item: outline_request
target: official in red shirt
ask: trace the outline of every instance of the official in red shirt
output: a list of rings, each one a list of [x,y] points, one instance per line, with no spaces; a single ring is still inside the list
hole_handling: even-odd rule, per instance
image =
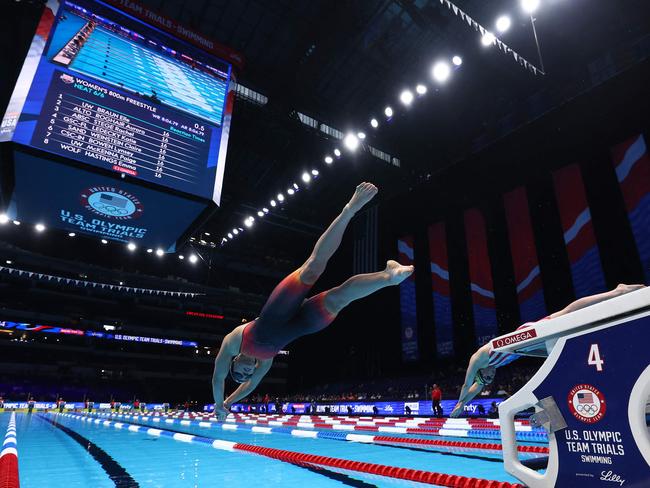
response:
[[[434,414],[439,418],[443,416],[443,410],[440,403],[442,398],[442,391],[438,385],[434,384],[431,392],[432,406],[432,410]]]

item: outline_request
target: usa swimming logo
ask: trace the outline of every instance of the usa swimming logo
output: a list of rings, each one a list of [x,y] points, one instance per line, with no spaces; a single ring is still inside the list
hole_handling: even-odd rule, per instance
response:
[[[81,193],[81,204],[87,210],[103,217],[107,217],[117,220],[129,220],[136,219],[143,215],[143,206],[140,200],[135,196],[123,190],[117,188],[105,186],[98,186],[88,188]]]

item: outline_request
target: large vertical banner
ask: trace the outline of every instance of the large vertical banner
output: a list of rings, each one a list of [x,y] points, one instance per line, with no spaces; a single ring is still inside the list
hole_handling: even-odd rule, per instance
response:
[[[504,196],[504,203],[510,242],[519,307],[522,322],[536,321],[546,315],[546,309],[542,282],[531,222],[527,197],[525,187],[522,186]]]
[[[624,198],[631,226],[643,267],[646,283],[650,283],[650,158],[643,135],[638,135],[612,148],[612,159]]]
[[[553,176],[558,204],[564,235],[564,239],[570,263],[575,296],[578,298],[604,291],[605,283],[600,257],[592,224],[590,211],[587,201],[583,182],[579,167],[576,163],[555,172]]]
[[[453,329],[450,287],[449,279],[446,234],[445,224],[442,222],[429,226],[428,233],[430,260],[430,267],[432,286],[432,291],[437,357],[442,358],[454,356]]]
[[[401,331],[402,351],[402,359],[406,362],[415,361],[419,359],[417,328],[416,292],[415,273],[400,284]],[[398,248],[399,262],[404,265],[409,265],[414,264],[414,240],[413,236],[407,236],[398,240]]]
[[[487,244],[486,224],[483,216],[478,209],[471,209],[466,211],[464,216],[466,236],[468,251],[470,282],[473,306],[476,340],[480,346],[499,334],[496,315],[496,307],[490,261]]]

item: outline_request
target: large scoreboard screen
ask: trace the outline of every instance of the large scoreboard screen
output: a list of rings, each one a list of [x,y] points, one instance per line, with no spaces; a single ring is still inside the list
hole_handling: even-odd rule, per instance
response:
[[[103,2],[92,0],[49,0],[0,128],[0,141],[13,141],[113,172],[125,179],[142,180],[219,203],[232,106],[231,65]]]

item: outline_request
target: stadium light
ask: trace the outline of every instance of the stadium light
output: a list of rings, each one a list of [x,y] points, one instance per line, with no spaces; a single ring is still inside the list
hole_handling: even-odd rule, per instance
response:
[[[394,113],[392,108],[389,106],[387,106],[384,111],[385,116],[389,118],[393,116]]]
[[[72,232],[71,232],[67,235],[70,237],[75,237],[76,235],[76,233]]]
[[[535,12],[538,8],[540,4],[540,0],[521,0],[521,6],[524,11],[529,14],[531,14]]]
[[[278,201],[283,202],[285,198],[283,194],[281,193],[279,193],[276,198],[277,198]]]
[[[413,101],[414,97],[413,93],[409,90],[403,90],[400,95],[400,101],[406,106],[410,106]]]
[[[101,239],[101,243],[105,245],[109,243],[108,242],[106,239]]]
[[[154,252],[152,251],[154,250],[150,248],[145,252],[150,253]]]
[[[378,119],[372,118],[370,122],[371,127],[376,129],[379,125],[379,124],[377,120]]]
[[[21,225],[21,222],[17,220],[13,220],[13,224],[17,226]]]
[[[35,225],[35,230],[38,232],[43,232],[45,229],[45,225],[41,223],[39,223]]]
[[[276,200],[271,200],[270,203],[271,206],[274,207],[278,204],[274,201]]]
[[[269,209],[265,207],[262,210],[264,214],[268,214],[269,213]]]
[[[496,21],[496,28],[499,32],[503,33],[507,31],[508,31],[511,26],[511,21],[510,17],[506,15],[501,15]]]
[[[344,140],[344,144],[347,149],[351,151],[355,151],[358,148],[359,144],[359,140],[357,136],[351,133],[350,133],[345,136]]]
[[[457,55],[455,55],[452,59],[452,63],[457,67],[462,65],[463,61],[461,57]]]
[[[156,255],[159,257],[162,257],[164,255],[164,251],[162,249],[158,248],[156,251]]]
[[[232,239],[233,238],[233,234],[230,232],[227,234],[228,238]]]
[[[9,218],[6,213],[2,213],[1,215],[0,213],[0,224],[4,225],[5,224],[9,222]]]
[[[335,148],[334,151],[334,153],[336,157],[340,157],[341,155],[341,151],[337,148]]]
[[[289,195],[293,195],[295,194],[295,190],[293,188],[289,188],[287,191],[287,192]]]
[[[303,182],[308,183],[311,181],[311,176],[308,172],[304,172],[301,177],[303,181]]]
[[[481,41],[482,45],[486,47],[490,47],[489,46],[494,44],[496,40],[495,35],[490,32],[486,31],[484,35],[482,36]]]
[[[236,228],[232,230],[233,234],[237,235],[239,234],[239,230]]]
[[[178,256],[179,260],[183,260],[185,259],[184,255],[180,255]]]
[[[319,175],[319,171],[315,169],[313,169],[312,171],[311,169],[311,174],[315,177],[317,177]]]
[[[264,215],[265,215],[263,211],[258,211],[257,213],[258,217],[264,217]]]
[[[197,256],[193,254],[189,258],[190,263],[194,264],[198,261],[198,257]]]
[[[418,95],[423,95],[427,93],[427,88],[426,86],[422,84],[418,84],[416,87],[416,91]]]
[[[138,248],[137,247],[135,243],[131,242],[127,245],[128,250],[133,252],[134,251]]]
[[[333,158],[331,156],[327,155],[324,159],[324,162],[327,164],[332,164],[333,162]]]
[[[449,78],[451,71],[449,65],[445,62],[440,61],[435,64],[432,69],[432,75],[435,80],[440,83],[444,83]]]

